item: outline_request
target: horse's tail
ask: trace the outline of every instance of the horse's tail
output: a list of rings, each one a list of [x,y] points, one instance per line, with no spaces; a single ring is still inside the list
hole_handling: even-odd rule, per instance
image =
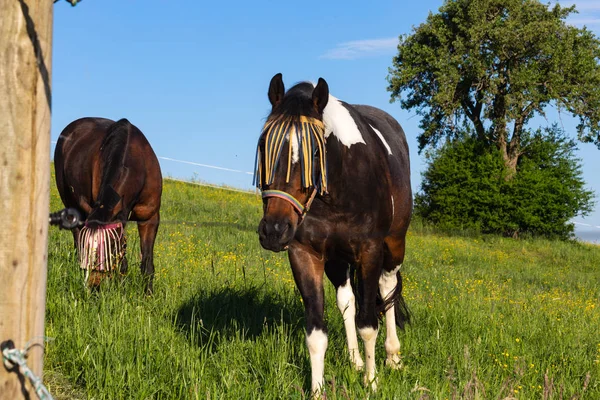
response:
[[[396,275],[397,279],[397,284],[395,288],[386,299],[382,299],[381,295],[378,290],[376,306],[379,317],[382,318],[385,313],[390,307],[394,306],[395,320],[396,324],[400,329],[404,329],[405,325],[410,322],[410,313],[402,295],[402,280],[401,273],[399,269]]]
[[[97,223],[101,224],[109,222],[112,215],[112,211],[121,199],[120,195],[115,191],[114,184],[120,172],[122,171],[127,153],[132,124],[126,119],[121,119],[109,126],[107,133],[102,142],[100,149],[100,160],[102,167],[102,175],[98,198],[98,204],[93,210],[88,218],[88,223]]]

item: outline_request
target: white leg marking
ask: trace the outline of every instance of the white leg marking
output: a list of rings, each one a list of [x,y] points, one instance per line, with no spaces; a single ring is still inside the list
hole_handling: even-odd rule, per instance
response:
[[[402,367],[401,359],[399,355],[400,347],[400,343],[397,336],[395,316],[395,309],[393,305],[385,312],[386,334],[385,346],[387,355],[386,365],[394,369],[398,369]],[[379,281],[379,287],[382,298],[385,299],[392,294],[397,285],[397,277],[396,275],[402,265],[398,265],[395,269],[389,272],[383,271]]]
[[[366,385],[370,383],[373,390],[375,391],[377,387],[375,364],[375,347],[378,331],[379,330],[369,327],[359,329],[359,333],[364,343],[365,347],[366,370],[364,380]]]
[[[351,362],[357,370],[362,370],[364,363],[359,353],[355,320],[356,313],[355,298],[350,282],[349,276],[348,275],[345,284],[337,288],[337,305],[342,315],[346,332],[347,342]]]
[[[322,392],[324,385],[324,362],[325,354],[328,343],[327,335],[321,330],[314,329],[310,334],[306,336],[306,341],[310,356],[312,381],[311,388],[313,396],[314,396]]]
[[[382,142],[386,148],[390,156],[392,153],[391,149],[389,145],[379,130],[369,124],[369,125],[377,135]]]

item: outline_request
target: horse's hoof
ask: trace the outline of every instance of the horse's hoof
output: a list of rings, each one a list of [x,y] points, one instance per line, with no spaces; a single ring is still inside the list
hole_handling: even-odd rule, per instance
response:
[[[153,286],[154,285],[150,284],[148,286],[147,284],[146,290],[145,292],[147,296],[152,296],[153,294]]]
[[[356,371],[362,371],[364,368],[364,364],[363,360],[359,358],[360,359],[352,360],[351,361],[353,366]]]
[[[387,359],[385,361],[385,366],[392,369],[397,370],[401,369],[403,366],[402,360],[398,354],[394,354],[392,355],[388,355]]]
[[[349,351],[350,360],[355,370],[360,371],[362,371],[364,367],[364,363],[361,357],[360,353],[358,349],[353,349]]]
[[[364,385],[367,386],[371,385],[370,386],[373,392],[375,392],[377,391],[378,379],[376,376],[372,377],[369,377],[369,374],[365,374],[364,379]]]
[[[311,397],[312,400],[326,400],[327,398],[327,397],[324,391],[317,391],[319,392],[314,392]]]

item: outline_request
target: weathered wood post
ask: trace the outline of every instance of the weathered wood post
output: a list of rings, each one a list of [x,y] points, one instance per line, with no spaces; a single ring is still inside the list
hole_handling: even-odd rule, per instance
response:
[[[51,98],[50,82],[51,70],[53,6],[52,0],[0,0],[0,230],[0,342],[12,339],[18,349],[34,338],[39,344],[44,333],[47,266],[47,241],[49,208],[50,128]],[[26,398],[27,392],[32,399],[36,397],[27,381],[24,390],[16,372],[10,374],[0,362],[0,400],[8,400]],[[42,374],[43,351],[39,345],[29,351],[28,365],[38,377]]]

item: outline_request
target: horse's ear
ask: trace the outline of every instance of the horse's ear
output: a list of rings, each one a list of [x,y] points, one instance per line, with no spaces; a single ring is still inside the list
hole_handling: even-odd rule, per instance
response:
[[[329,98],[329,90],[327,82],[323,78],[319,78],[318,82],[312,94],[312,100],[316,111],[321,114],[326,106]]]
[[[285,90],[282,78],[282,74],[278,73],[272,78],[270,82],[268,94],[269,100],[273,108],[280,104],[284,96]]]

